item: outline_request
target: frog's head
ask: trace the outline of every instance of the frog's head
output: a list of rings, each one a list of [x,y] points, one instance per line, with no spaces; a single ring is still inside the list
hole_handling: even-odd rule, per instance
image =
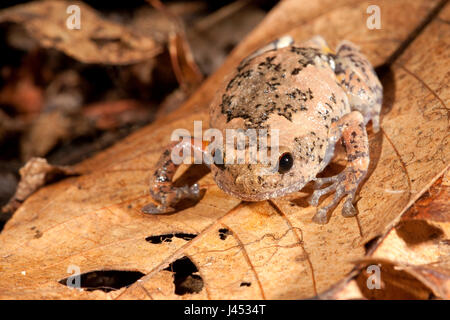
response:
[[[259,201],[271,198],[275,198],[300,190],[309,181],[307,178],[310,174],[304,171],[306,168],[299,154],[287,147],[280,146],[269,162],[265,164],[261,162],[251,163],[227,163],[225,153],[225,159],[211,165],[211,171],[218,186],[227,193],[237,198],[247,201]]]

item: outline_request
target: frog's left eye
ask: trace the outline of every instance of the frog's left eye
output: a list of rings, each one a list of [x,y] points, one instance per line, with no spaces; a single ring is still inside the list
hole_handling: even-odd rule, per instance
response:
[[[281,173],[285,173],[289,171],[292,168],[294,161],[292,154],[288,152],[285,152],[280,156],[278,166],[278,172]]]

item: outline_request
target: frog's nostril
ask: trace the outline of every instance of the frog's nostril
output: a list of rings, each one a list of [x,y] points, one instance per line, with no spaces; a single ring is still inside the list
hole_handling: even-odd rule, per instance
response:
[[[252,188],[251,189],[252,183],[252,181],[248,176],[244,175],[240,175],[235,179],[235,183],[237,187],[241,190],[240,191],[245,193],[249,192]]]
[[[235,185],[240,191],[241,192],[246,194],[255,192],[257,189],[259,185],[257,177],[251,177],[247,175],[239,175],[235,180]]]

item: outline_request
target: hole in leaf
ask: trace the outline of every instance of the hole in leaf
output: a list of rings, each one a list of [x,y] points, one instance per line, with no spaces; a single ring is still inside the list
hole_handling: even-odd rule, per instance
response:
[[[175,294],[182,295],[196,293],[200,292],[203,288],[204,283],[202,278],[198,274],[194,274],[199,271],[194,264],[189,258],[185,256],[175,261],[168,266],[165,270],[173,272],[174,274]]]
[[[423,220],[407,220],[403,221],[400,221],[396,229],[397,234],[406,242],[410,245],[415,245],[426,241],[438,239],[443,235],[443,231],[439,228],[435,226],[431,225],[427,222]]]
[[[365,252],[367,254],[372,250],[377,243],[380,238],[380,236],[376,236],[368,241],[364,244]]]
[[[247,286],[245,287],[250,287],[251,286],[251,282],[241,282],[240,286],[242,287]]]
[[[80,275],[80,287],[88,291],[101,290],[107,292],[120,289],[124,287],[128,287],[139,279],[145,274],[138,271],[107,270],[100,270],[86,273]],[[72,284],[73,280],[73,276],[60,280],[59,283],[67,286]],[[68,278],[69,280],[69,285],[68,282]]]
[[[145,240],[153,244],[159,244],[163,242],[171,242],[173,237],[179,238],[184,240],[189,241],[196,237],[197,236],[196,234],[180,233],[175,233],[173,234],[164,234],[152,236],[147,237]]]
[[[218,230],[219,232],[219,236],[221,240],[225,240],[227,237],[227,236],[232,234],[232,233],[229,229],[223,228],[222,228]]]

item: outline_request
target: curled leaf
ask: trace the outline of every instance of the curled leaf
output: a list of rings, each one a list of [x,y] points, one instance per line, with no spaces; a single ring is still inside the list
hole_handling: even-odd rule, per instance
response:
[[[128,64],[140,62],[150,59],[161,51],[160,46],[151,38],[136,33],[124,26],[101,17],[94,9],[81,2],[48,0],[33,2],[8,8],[0,12],[0,22],[14,22],[22,25],[31,37],[38,41],[40,45],[46,48],[55,48],[80,61],[86,63],[117,64]],[[67,24],[72,18],[79,19],[79,28],[69,28]],[[75,11],[68,9],[71,5]],[[79,13],[79,16],[71,16]]]
[[[64,166],[55,166],[48,164],[47,160],[43,158],[31,158],[19,171],[21,178],[14,196],[10,200],[2,209],[3,212],[8,212],[15,211],[25,199],[37,190],[46,184],[62,177],[76,175],[76,173],[72,168]]]

